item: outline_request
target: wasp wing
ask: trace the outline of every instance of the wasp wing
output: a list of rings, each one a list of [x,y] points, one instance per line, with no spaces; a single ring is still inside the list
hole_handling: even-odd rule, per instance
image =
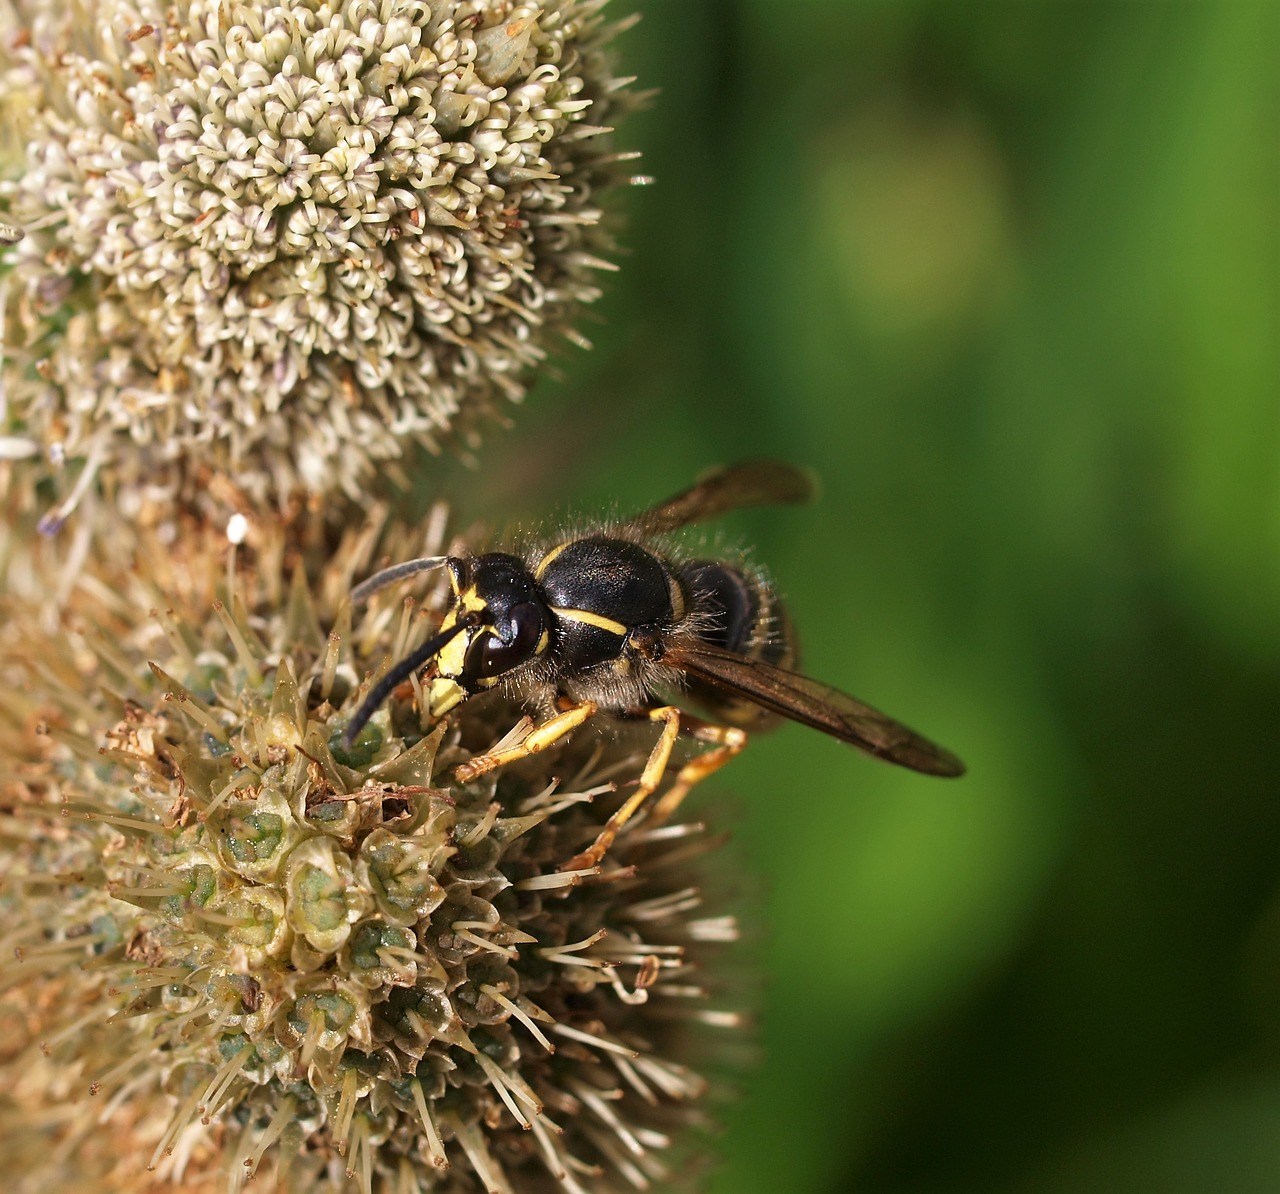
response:
[[[659,661],[713,686],[741,696],[767,710],[823,732],[885,760],[930,775],[952,777],[964,774],[965,766],[955,755],[881,712],[832,687],[772,665],[700,643],[668,645]]]
[[[755,460],[726,467],[708,474],[691,487],[672,498],[626,521],[625,526],[651,533],[666,533],[694,523],[709,520],[736,509],[757,505],[806,502],[812,499],[815,487],[809,474],[791,465],[771,460]]]

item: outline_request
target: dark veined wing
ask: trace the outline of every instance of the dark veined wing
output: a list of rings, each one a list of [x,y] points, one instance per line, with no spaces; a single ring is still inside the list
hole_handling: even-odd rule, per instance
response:
[[[666,533],[697,522],[714,518],[736,509],[757,505],[807,502],[813,497],[814,485],[808,473],[785,463],[768,460],[758,460],[739,463],[709,473],[691,487],[672,498],[626,521],[623,525],[653,533]]]
[[[668,645],[658,661],[723,690],[740,695],[767,710],[830,735],[885,760],[932,776],[954,777],[964,774],[964,764],[953,754],[881,712],[834,688],[781,668],[700,643]]]

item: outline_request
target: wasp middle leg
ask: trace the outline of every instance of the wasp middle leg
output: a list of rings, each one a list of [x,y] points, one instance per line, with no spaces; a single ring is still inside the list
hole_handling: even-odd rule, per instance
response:
[[[635,714],[665,723],[658,740],[653,748],[642,772],[637,789],[617,811],[612,814],[591,846],[571,859],[560,867],[561,871],[577,870],[596,866],[613,843],[621,829],[660,785],[681,727],[681,711],[673,706],[660,706]]]

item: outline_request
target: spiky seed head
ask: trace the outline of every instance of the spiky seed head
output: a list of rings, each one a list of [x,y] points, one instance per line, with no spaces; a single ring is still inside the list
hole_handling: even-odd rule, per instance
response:
[[[43,2],[26,6],[27,24],[5,37],[0,106],[6,144],[0,211],[24,239],[7,251],[6,408],[0,404],[0,456],[30,456],[29,476],[53,475],[66,499],[79,476],[103,471],[128,486],[197,488],[209,475],[231,475],[259,506],[298,490],[357,492],[408,443],[462,447],[497,405],[523,395],[534,367],[572,330],[576,312],[595,299],[613,242],[601,223],[602,193],[626,175],[608,128],[631,100],[613,69],[603,0],[556,0],[539,5],[500,0],[111,0],[83,5]]]
[[[439,727],[425,724],[408,687],[348,747],[341,732],[374,674],[435,624],[442,598],[432,574],[353,611],[346,592],[380,562],[458,546],[417,531],[375,519],[341,533],[342,520],[255,519],[237,550],[204,525],[142,534],[135,548],[91,556],[78,570],[56,633],[41,633],[38,613],[11,596],[0,630],[1,871],[0,1128],[11,1190],[237,1190],[256,1173],[274,1171],[280,1190],[569,1192],[579,1194],[686,1185],[708,1085],[695,1069],[713,1037],[737,1041],[739,1016],[723,1005],[703,967],[737,934],[734,922],[706,902],[713,843],[695,822],[628,826],[601,867],[573,875],[558,868],[594,837],[614,789],[636,779],[651,741],[586,732],[524,763],[463,786],[450,780],[455,767],[520,723],[522,711],[476,699]]]

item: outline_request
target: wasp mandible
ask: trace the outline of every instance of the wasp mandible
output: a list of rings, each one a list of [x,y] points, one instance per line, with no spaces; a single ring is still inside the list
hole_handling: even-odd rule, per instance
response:
[[[595,867],[629,819],[659,787],[682,725],[712,749],[684,764],[652,812],[655,822],[669,817],[693,785],[722,766],[745,747],[748,731],[764,728],[780,717],[808,725],[879,758],[926,774],[949,777],[964,774],[959,758],[883,713],[840,691],[791,670],[796,655],[792,628],[770,581],[756,569],[718,559],[683,559],[664,540],[673,531],[736,509],[760,504],[806,502],[813,494],[807,473],[778,462],[754,461],[723,469],[634,518],[555,540],[522,555],[494,552],[471,557],[441,556],[412,560],[381,570],[352,590],[355,601],[425,569],[446,568],[452,600],[436,634],[396,665],[371,690],[344,732],[349,743],[396,688],[429,662],[424,697],[431,717],[440,718],[465,700],[494,689],[537,709],[543,720],[520,744],[475,757],[456,769],[462,783],[548,747],[601,711],[664,723],[633,795],[609,818],[595,842],[561,869]],[[663,698],[670,695],[693,700],[716,720],[704,723]]]

